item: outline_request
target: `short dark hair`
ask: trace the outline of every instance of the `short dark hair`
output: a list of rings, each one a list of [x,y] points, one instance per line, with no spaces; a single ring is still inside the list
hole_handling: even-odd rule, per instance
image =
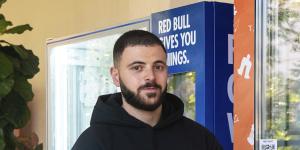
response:
[[[135,46],[140,45],[149,46],[158,45],[162,47],[165,53],[166,53],[166,50],[161,40],[155,35],[154,34],[147,31],[141,30],[132,30],[125,33],[119,37],[114,46],[113,51],[113,58],[114,66],[117,67],[121,58],[122,54],[123,53],[125,48],[129,46]]]

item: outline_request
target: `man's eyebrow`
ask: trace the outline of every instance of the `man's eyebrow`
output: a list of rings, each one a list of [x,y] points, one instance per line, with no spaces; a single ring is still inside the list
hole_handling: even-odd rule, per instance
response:
[[[145,62],[139,61],[135,61],[131,63],[126,66],[128,67],[138,64],[147,64]]]
[[[153,63],[156,64],[160,63],[166,65],[166,63],[164,61],[158,60]]]

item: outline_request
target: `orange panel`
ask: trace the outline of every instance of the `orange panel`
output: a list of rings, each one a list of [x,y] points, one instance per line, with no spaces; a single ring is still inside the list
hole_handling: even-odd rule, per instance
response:
[[[254,149],[254,85],[254,32],[255,6],[254,8],[255,2],[254,0],[235,0],[234,32],[234,150],[250,150]]]

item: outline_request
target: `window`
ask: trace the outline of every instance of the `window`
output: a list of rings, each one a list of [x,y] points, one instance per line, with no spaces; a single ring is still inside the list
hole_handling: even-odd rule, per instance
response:
[[[256,109],[257,119],[256,121],[257,139],[277,139],[277,146],[279,150],[300,150],[300,0],[262,0],[257,3],[257,37],[257,46],[256,51],[257,55],[256,94]]]

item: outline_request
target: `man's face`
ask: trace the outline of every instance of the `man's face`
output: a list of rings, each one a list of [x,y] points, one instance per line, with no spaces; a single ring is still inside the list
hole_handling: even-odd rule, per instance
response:
[[[114,68],[115,75],[113,72],[112,74],[116,85],[121,87],[122,94],[126,101],[131,105],[136,108],[148,111],[153,111],[161,105],[163,99],[162,98],[165,93],[166,89],[167,81],[167,76],[166,55],[162,47],[158,45],[148,46],[138,45],[136,46],[132,46],[126,47],[120,59],[118,68]]]

